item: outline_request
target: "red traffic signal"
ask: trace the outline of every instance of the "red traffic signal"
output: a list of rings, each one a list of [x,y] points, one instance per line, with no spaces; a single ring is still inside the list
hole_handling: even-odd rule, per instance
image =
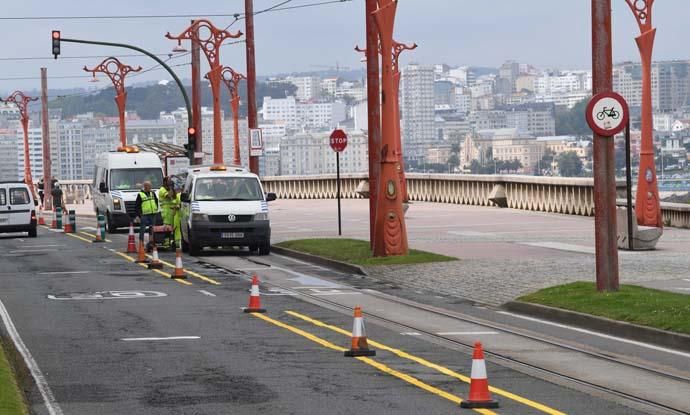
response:
[[[188,135],[191,136],[195,135],[196,131],[194,127],[189,127],[188,130]]]
[[[55,59],[57,59],[58,55],[60,55],[60,48],[61,32],[53,29],[52,34],[52,55],[53,53]]]

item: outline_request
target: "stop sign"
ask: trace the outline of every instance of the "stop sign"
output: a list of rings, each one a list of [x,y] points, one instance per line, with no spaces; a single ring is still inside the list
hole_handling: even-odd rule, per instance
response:
[[[337,129],[333,131],[330,137],[330,145],[332,149],[336,152],[341,152],[345,150],[348,141],[346,133],[343,130]]]

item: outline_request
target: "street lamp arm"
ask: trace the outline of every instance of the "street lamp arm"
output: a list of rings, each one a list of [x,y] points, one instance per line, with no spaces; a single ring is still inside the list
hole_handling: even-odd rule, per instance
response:
[[[162,60],[152,53],[139,47],[133,45],[111,42],[95,41],[75,39],[61,38],[61,42],[65,42],[87,44],[125,48],[130,49],[145,54],[154,60],[166,70],[174,79],[183,97],[188,116],[188,127],[193,127],[191,103],[187,93],[181,81],[174,71]]]
[[[240,31],[234,34],[226,30],[222,30],[216,27],[209,21],[205,19],[200,19],[194,21],[190,26],[177,36],[172,35],[169,31],[166,33],[165,37],[172,40],[177,40],[179,45],[182,40],[190,40],[195,43],[197,43],[204,52],[212,68],[220,65],[218,51],[223,42],[230,38],[239,38],[244,34]],[[201,28],[204,32],[202,36],[199,34]]]
[[[652,29],[652,7],[655,0],[626,0],[626,2],[633,13],[637,21],[641,33],[644,33]]]
[[[118,94],[121,94],[125,92],[124,84],[125,78],[130,72],[138,72],[142,70],[141,65],[134,69],[132,66],[123,64],[115,57],[107,58],[94,68],[90,69],[85,65],[83,69],[87,72],[95,73],[98,72],[106,74],[112,82]]]

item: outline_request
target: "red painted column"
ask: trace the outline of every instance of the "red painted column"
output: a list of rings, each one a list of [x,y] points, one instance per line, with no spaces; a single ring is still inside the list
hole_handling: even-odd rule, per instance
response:
[[[195,152],[200,153],[203,151],[203,134],[201,108],[201,81],[200,58],[200,47],[198,42],[191,42],[191,65],[192,87],[192,114],[188,114],[188,117],[192,117],[192,124],[195,129],[196,133]],[[194,164],[203,164],[203,158],[194,158]],[[195,21],[193,19],[190,24],[194,25]],[[198,38],[198,29],[196,35]]]
[[[208,75],[211,86],[213,98],[214,120],[214,134],[213,157],[213,164],[223,164],[223,154],[222,131],[222,124],[220,96],[221,92],[220,91],[221,73],[222,69],[219,65],[212,68]]]
[[[593,163],[595,215],[595,243],[596,283],[598,291],[614,291],[618,289],[619,275],[617,241],[616,206],[615,151],[613,138],[600,136],[594,133],[593,142]],[[596,94],[612,90],[612,48],[611,25],[611,0],[592,0],[592,47],[593,93]]]
[[[124,91],[115,97],[115,101],[117,105],[118,109],[119,121],[119,133],[120,137],[121,147],[125,147],[127,145],[126,126],[125,112],[126,110],[126,101],[127,95]]]
[[[637,21],[641,35],[635,39],[641,56],[642,76],[641,138],[638,182],[635,207],[638,224],[648,226],[663,227],[663,222],[660,203],[654,156],[653,130],[652,85],[651,81],[652,63],[652,56],[656,30],[652,25],[652,6],[655,0],[626,0]]]
[[[394,126],[396,114],[395,104],[396,100],[393,95],[395,91],[393,68],[393,32],[397,1],[380,1],[381,6],[374,14],[379,33],[382,59],[382,121],[381,166],[376,208],[375,237],[374,256],[383,256],[404,255],[408,254],[408,245],[406,227],[402,202],[403,198],[399,173],[399,161],[396,152],[396,132],[400,130]]]
[[[233,114],[233,126],[234,142],[233,163],[236,165],[241,165],[240,143],[239,138],[239,109],[240,99],[235,90],[232,95],[232,99],[230,100],[230,104]]]
[[[377,0],[366,0],[366,48],[367,70],[367,95],[368,117],[368,144],[369,178],[369,206],[370,228],[370,244],[373,251],[375,244],[376,204],[380,171],[381,125],[380,100],[379,65],[379,39],[375,20],[373,14],[377,8]]]
[[[245,7],[246,55],[247,102],[248,116],[248,128],[253,129],[258,128],[257,108],[256,97],[256,71],[255,52],[253,0],[245,0]],[[249,167],[251,172],[258,175],[259,173],[259,161],[257,156],[249,156]],[[247,136],[249,152],[251,137]]]
[[[52,209],[52,164],[50,142],[50,130],[49,125],[48,102],[47,68],[41,68],[41,85],[42,121],[42,139],[44,182],[44,205],[45,209],[50,210]]]
[[[23,128],[23,135],[24,143],[23,141],[24,163],[24,179],[26,184],[28,184],[33,194],[33,185],[31,169],[30,153],[29,149],[28,134],[29,120],[28,115],[22,115],[21,119],[21,123]]]

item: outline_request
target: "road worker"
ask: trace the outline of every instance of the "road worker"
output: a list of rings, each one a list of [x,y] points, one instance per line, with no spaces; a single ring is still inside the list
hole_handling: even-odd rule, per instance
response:
[[[139,239],[142,244],[144,240],[144,234],[150,229],[148,228],[155,225],[155,220],[159,209],[158,200],[155,192],[151,190],[151,182],[146,180],[143,184],[143,188],[137,196],[136,203],[136,212],[137,216],[140,220]]]

